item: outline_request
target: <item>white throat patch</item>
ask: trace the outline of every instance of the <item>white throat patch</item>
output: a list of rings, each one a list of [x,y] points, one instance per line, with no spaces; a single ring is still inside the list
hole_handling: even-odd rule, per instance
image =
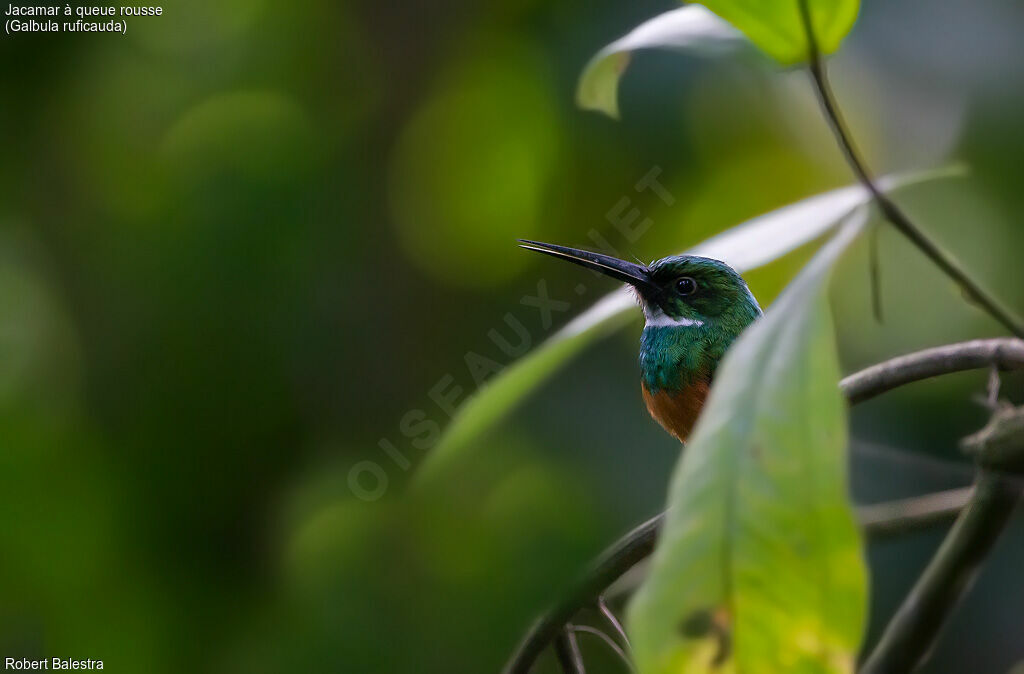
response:
[[[704,321],[684,317],[678,318],[673,318],[664,313],[658,306],[651,307],[644,303],[644,312],[646,320],[646,327],[698,327],[704,325]]]

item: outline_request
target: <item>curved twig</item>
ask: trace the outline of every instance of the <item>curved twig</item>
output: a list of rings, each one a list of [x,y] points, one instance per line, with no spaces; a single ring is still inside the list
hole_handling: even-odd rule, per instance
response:
[[[972,299],[1010,332],[1020,338],[1024,338],[1024,323],[971,277],[955,258],[943,250],[908,217],[877,185],[871,175],[866,163],[860,155],[843,119],[839,106],[831,89],[814,33],[806,0],[797,0],[808,43],[808,65],[815,87],[815,91],[829,124],[848,163],[862,185],[869,191],[883,216],[933,262],[941,270],[962,288],[966,296]]]
[[[635,669],[630,658],[620,646],[609,636],[600,630],[590,626],[584,625],[574,625],[570,628],[573,632],[590,634],[599,638],[612,650],[631,672],[635,673]]]
[[[1020,499],[1021,490],[1017,481],[982,470],[978,481],[978,491],[969,509],[965,511],[922,577],[888,626],[881,640],[862,671],[869,674],[905,673],[915,668],[928,651],[953,603],[963,592],[974,570],[991,548],[1008,521],[1014,504]],[[807,0],[797,0],[808,45],[809,66],[816,94],[834,135],[852,170],[874,199],[884,217],[948,276],[957,282],[967,297],[973,300],[1017,337],[1024,338],[1024,323],[970,277],[953,256],[945,252],[927,235],[876,185],[847,128],[829,82],[826,69],[817,44]],[[889,388],[911,381],[892,376]],[[883,370],[870,373],[882,381],[887,377]],[[911,370],[904,368],[897,371],[907,376]],[[877,386],[878,393],[888,389]]]
[[[891,359],[864,369],[843,379],[840,383],[840,388],[852,404],[860,403],[902,385],[945,374],[994,366],[1006,370],[1024,368],[1024,341],[1013,338],[975,340],[928,349]]]
[[[638,526],[606,550],[595,562],[567,598],[538,619],[521,642],[505,669],[506,674],[526,674],[539,656],[561,629],[580,609],[589,604],[607,587],[624,573],[651,554],[664,515],[660,514]]]
[[[556,638],[555,645],[556,656],[564,674],[586,674],[585,669],[575,633],[572,625],[567,625]]]
[[[622,641],[623,648],[628,652],[631,650],[631,647],[629,639],[622,624],[607,605],[603,595],[597,598],[597,606],[599,611],[605,618],[614,631]]]
[[[952,521],[970,501],[975,496],[975,486],[969,486],[890,502],[858,507],[858,519],[864,532],[873,539],[881,539]]]
[[[842,380],[840,388],[853,405],[904,384],[949,373],[988,367],[994,363],[1005,369],[1024,369],[1024,342],[1013,338],[970,341],[922,351],[895,358],[865,369]],[[592,603],[605,589],[653,551],[659,528],[664,517],[662,513],[641,524],[610,547],[599,557],[568,597],[537,620],[521,642],[504,670],[506,674],[526,674],[541,653],[580,609]],[[970,487],[891,503],[860,508],[859,513],[866,534],[882,536],[952,520],[971,496]]]

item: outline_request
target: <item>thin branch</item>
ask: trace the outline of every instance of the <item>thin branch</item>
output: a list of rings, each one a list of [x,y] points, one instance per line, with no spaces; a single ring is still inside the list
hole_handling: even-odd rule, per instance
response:
[[[987,394],[985,404],[986,408],[993,412],[999,410],[999,394],[1001,387],[1001,379],[999,375],[999,368],[994,365],[990,367],[988,384],[987,385]]]
[[[1022,491],[1024,491],[1024,406],[1018,407],[1005,403],[995,407],[987,425],[970,436],[963,438],[960,443],[961,449],[974,459],[981,468],[1007,475],[1008,479],[1016,480]]]
[[[879,228],[876,226],[871,228],[869,235],[869,271],[872,312],[876,322],[880,324],[884,323],[881,284],[880,257],[878,248]]]
[[[994,366],[1007,370],[1024,368],[1024,341],[1007,338],[997,339],[975,340],[928,349],[892,359],[867,368],[845,378],[840,383],[840,387],[851,403],[856,404],[903,385],[925,379],[945,374]]]
[[[597,600],[597,605],[599,610],[612,628],[621,640],[625,650],[630,651],[631,647],[629,639],[621,623],[607,605],[602,594]]]
[[[948,276],[957,282],[967,296],[972,299],[1009,331],[1018,337],[1024,338],[1024,323],[983,288],[960,266],[959,262],[930,239],[875,183],[865,161],[860,155],[843,119],[840,109],[830,86],[825,66],[818,48],[806,0],[798,0],[802,20],[809,47],[809,67],[815,87],[816,94],[831,128],[848,163],[860,182],[869,191],[884,217]]]
[[[859,674],[908,674],[920,664],[930,650],[952,608],[968,589],[981,563],[985,559],[1011,518],[1021,492],[1018,484],[998,474],[982,471],[972,501],[963,511],[936,554],[886,629],[879,643],[861,670]]]
[[[623,662],[632,673],[636,671],[630,658],[614,640],[602,631],[592,627],[584,625],[575,625],[570,628],[575,632],[591,634],[600,638]]]
[[[658,529],[664,516],[659,515],[637,527],[610,547],[600,556],[566,599],[538,619],[531,628],[504,670],[508,674],[527,674],[538,657],[565,624],[583,607],[589,604],[611,584],[630,568],[652,553]]]
[[[917,583],[889,623],[878,644],[863,668],[862,674],[900,674],[912,672],[926,659],[956,603],[966,592],[980,566],[1009,522],[1024,490],[1021,477],[1024,472],[1024,407],[1015,407],[1009,404],[997,405],[998,377],[993,377],[989,383],[993,414],[984,428],[961,441],[961,447],[973,457],[980,469],[975,493]]]
[[[858,508],[859,520],[864,531],[874,539],[894,536],[938,524],[945,523],[955,518],[974,496],[975,490],[974,486],[970,486],[906,499]]]
[[[556,639],[555,644],[555,650],[557,658],[564,674],[586,674],[585,669],[573,625],[567,625],[561,632]]]
[[[970,341],[926,350],[892,359],[853,374],[840,382],[840,388],[853,405],[901,385],[949,373],[989,367],[994,364],[1004,369],[1024,369],[1024,342],[1012,338]],[[564,600],[538,619],[523,639],[504,670],[505,674],[527,674],[540,654],[580,609],[591,604],[604,590],[652,552],[664,514],[660,514],[640,525],[606,550],[584,575],[576,587]],[[865,518],[865,534],[883,536],[890,535],[896,526],[904,531],[945,521],[955,516],[953,491],[942,496],[930,495],[923,504],[916,498],[882,506],[871,506],[860,512]],[[890,514],[898,525],[879,517],[882,507],[891,507]],[[939,501],[946,501],[949,508],[937,506]]]

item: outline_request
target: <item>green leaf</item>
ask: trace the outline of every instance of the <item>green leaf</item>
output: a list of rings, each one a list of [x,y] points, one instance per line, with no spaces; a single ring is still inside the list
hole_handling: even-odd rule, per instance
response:
[[[698,54],[717,54],[747,43],[741,32],[701,5],[689,5],[659,15],[643,23],[626,35],[605,47],[594,56],[585,67],[578,84],[576,96],[578,105],[584,109],[600,111],[618,120],[619,114],[617,98],[619,80],[630,62],[632,50],[658,48],[691,51]]]
[[[720,55],[752,43],[775,60],[788,65],[806,60],[809,51],[799,8],[799,0],[706,0],[703,5],[694,4],[666,12],[643,23],[621,38],[601,49],[586,65],[577,85],[576,100],[581,108],[605,113],[615,119],[619,118],[618,94],[619,81],[629,64],[632,52],[641,49],[668,49],[700,55]],[[819,50],[827,54],[835,51],[856,20],[860,0],[807,0]]]
[[[741,672],[745,674],[812,673],[851,673],[865,625],[867,585],[861,540],[847,492],[845,403],[837,386],[840,373],[824,287],[833,263],[865,226],[867,209],[858,209],[789,286],[766,314],[739,338],[720,365],[709,400],[673,476],[664,532],[652,560],[651,572],[630,604],[627,623],[640,674]]]
[[[640,317],[633,296],[624,288],[608,294],[565,326],[536,349],[500,373],[461,406],[444,435],[420,467],[417,478],[421,483],[443,472],[443,467],[469,448],[508,414],[535,389],[596,339]],[[724,260],[741,273],[768,263],[821,236],[858,206],[867,202],[869,196],[861,186],[854,185],[822,193],[757,217],[710,238],[685,252]],[[884,189],[896,189],[920,182],[962,173],[957,167],[882,178],[880,182]]]
[[[806,61],[809,51],[800,9],[800,0],[704,0],[702,4],[741,31],[758,47],[780,63],[787,65]],[[842,40],[850,31],[856,19],[859,9],[859,0],[806,0],[818,48],[821,53],[828,54],[837,50]]]

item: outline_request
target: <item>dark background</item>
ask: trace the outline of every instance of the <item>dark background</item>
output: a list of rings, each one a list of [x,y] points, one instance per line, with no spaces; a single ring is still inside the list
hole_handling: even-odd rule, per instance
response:
[[[655,259],[765,211],[852,180],[819,116],[805,74],[727,57],[717,62],[670,54],[640,53],[622,85],[620,124],[573,107],[574,82],[591,53],[672,2],[498,0],[492,3],[187,0],[166,6],[164,17],[129,19],[128,34],[21,34],[0,37],[0,656],[99,658],[115,672],[495,671],[533,614],[604,544],[661,507],[678,447],[645,416],[636,382],[636,323],[586,352],[506,422],[448,484],[405,497],[409,473],[378,446],[385,438],[415,467],[425,450],[402,435],[401,419],[412,409],[439,426],[449,419],[428,392],[476,387],[463,358],[471,351],[506,364],[488,336],[512,312],[537,342],[614,286],[586,277],[587,292],[576,296],[580,272],[516,250],[517,236],[587,246],[594,228],[625,253]],[[1009,306],[1024,312],[1024,194],[1019,166],[1024,152],[1024,6],[1014,0],[865,0],[858,23],[832,64],[835,88],[863,150],[879,173],[963,162],[970,175],[900,193],[899,201]],[[915,385],[853,412],[855,495],[864,503],[967,483],[972,471],[957,456],[956,441],[986,419],[971,397],[984,389],[983,372]],[[1002,333],[896,234],[885,229],[880,238],[885,322],[872,320],[864,246],[843,261],[831,291],[845,369],[921,347]],[[1024,525],[1018,517],[949,627],[925,672],[1005,672],[1023,656]],[[937,531],[871,547],[874,635],[941,539]],[[754,293],[766,305],[807,257],[809,247],[748,276]],[[655,225],[629,246],[605,216],[624,196]],[[521,297],[536,294],[538,281],[572,306],[547,327]],[[676,201],[671,207],[632,186],[655,166]],[[350,478],[361,460],[379,467],[357,486],[384,492],[370,503],[354,496]],[[592,671],[618,671],[596,644],[585,643]],[[1021,378],[1006,377],[1005,393],[1021,402]]]

